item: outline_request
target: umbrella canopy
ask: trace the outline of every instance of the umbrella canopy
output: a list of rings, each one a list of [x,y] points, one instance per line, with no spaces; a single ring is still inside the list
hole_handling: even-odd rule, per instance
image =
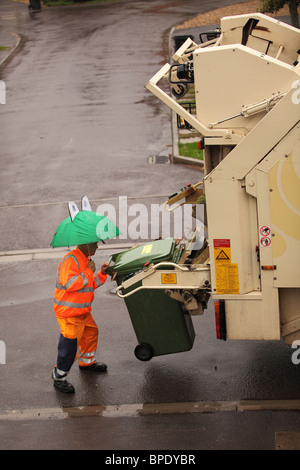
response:
[[[58,227],[51,242],[52,247],[72,246],[102,241],[113,238],[119,235],[120,233],[119,229],[105,216],[89,210],[82,210],[77,212],[73,220],[71,216],[62,221]]]

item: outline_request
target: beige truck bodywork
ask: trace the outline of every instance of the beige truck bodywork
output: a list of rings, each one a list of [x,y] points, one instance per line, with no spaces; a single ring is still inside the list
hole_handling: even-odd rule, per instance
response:
[[[189,283],[192,274],[187,273],[185,283],[185,268],[179,266],[181,284],[190,289],[203,288],[209,283],[214,301],[222,300],[225,307],[227,339],[278,340],[283,336],[286,344],[300,338],[300,113],[300,30],[265,15],[255,14],[226,17],[221,20],[221,33],[216,39],[197,46],[190,38],[173,55],[174,64],[187,64],[193,72],[196,106],[196,114],[191,114],[157,85],[161,79],[169,79],[170,64],[164,65],[146,85],[148,89],[204,136],[204,188],[209,246],[209,257],[203,264],[194,266],[193,281]],[[174,286],[161,286],[156,272],[145,276],[145,283],[173,290]]]

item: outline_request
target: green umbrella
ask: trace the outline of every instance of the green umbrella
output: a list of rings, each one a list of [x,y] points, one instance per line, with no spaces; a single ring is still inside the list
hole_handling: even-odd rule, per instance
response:
[[[119,235],[120,233],[119,229],[105,216],[89,210],[82,210],[77,212],[73,218],[72,215],[61,222],[56,231],[51,243],[52,247],[72,246],[102,241],[113,238]]]

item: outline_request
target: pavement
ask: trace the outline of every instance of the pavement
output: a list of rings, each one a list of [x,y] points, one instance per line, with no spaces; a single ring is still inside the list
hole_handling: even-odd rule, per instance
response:
[[[202,386],[183,369],[184,359],[170,358],[167,371],[164,361],[159,359],[156,371],[148,364],[137,363],[132,358],[132,346],[135,340],[129,318],[124,316],[125,306],[112,292],[114,286],[106,284],[100,300],[95,299],[95,312],[99,307],[104,312],[101,348],[104,352],[101,359],[109,363],[109,372],[102,377],[91,376],[83,379],[82,373],[74,371],[70,380],[76,388],[76,397],[61,396],[54,390],[44,367],[52,362],[57,346],[55,341],[58,331],[55,319],[47,313],[52,309],[53,286],[53,274],[63,251],[43,249],[0,253],[0,269],[3,274],[9,271],[9,281],[4,274],[1,288],[1,303],[4,319],[7,319],[8,309],[14,320],[13,331],[7,327],[11,324],[5,321],[1,332],[4,336],[6,346],[4,364],[2,348],[1,383],[1,399],[4,409],[0,410],[0,450],[70,450],[81,449],[106,451],[97,455],[98,462],[113,465],[123,464],[140,467],[151,464],[202,464],[202,450],[300,450],[300,409],[299,390],[295,390],[287,399],[259,400],[238,400],[229,394],[225,400],[208,401],[209,391],[203,390],[203,397],[201,401],[195,399],[194,389]],[[0,64],[9,59],[19,46],[20,37],[12,32],[0,32]],[[96,261],[98,265],[115,251],[121,251],[128,246],[115,244],[106,246],[97,252]],[[195,371],[199,371],[207,361],[205,355],[205,341],[199,328],[198,334],[204,344],[201,358],[190,356]],[[24,323],[37,326],[30,336],[24,334]],[[199,35],[199,27],[191,30],[176,31],[176,33]],[[202,374],[207,375],[217,373],[216,365],[210,364],[212,370],[202,369]],[[184,396],[178,394],[181,389],[178,384],[186,382]],[[28,364],[28,353],[35,351],[32,364]],[[39,350],[35,343],[36,335],[42,336]],[[222,379],[219,384],[220,389],[226,383]],[[6,362],[12,364],[9,369],[4,366]],[[39,330],[42,318],[43,332]],[[11,383],[9,390],[5,385]],[[214,377],[214,386],[218,386]],[[115,334],[118,330],[118,341]]]
[[[19,45],[21,40],[20,36],[18,34],[11,32],[6,32],[0,31],[0,66],[12,55]]]

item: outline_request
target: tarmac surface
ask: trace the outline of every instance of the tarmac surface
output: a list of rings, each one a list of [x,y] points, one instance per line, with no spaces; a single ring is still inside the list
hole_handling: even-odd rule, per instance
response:
[[[25,183],[23,189],[16,174],[16,191],[4,191],[4,203],[9,205],[8,211],[23,209],[34,215],[35,223],[49,211],[45,229],[40,232],[33,245],[24,243],[20,233],[23,224],[28,229],[26,217],[18,217],[15,238],[5,223],[2,231],[0,261],[1,284],[0,289],[1,347],[0,450],[102,450],[98,461],[113,465],[124,464],[141,467],[147,464],[168,464],[177,462],[166,455],[192,455],[187,464],[202,463],[200,450],[252,450],[299,449],[300,419],[300,387],[299,366],[291,362],[292,349],[281,342],[221,342],[215,339],[215,332],[212,302],[203,317],[193,318],[196,337],[193,349],[186,353],[157,357],[146,363],[138,361],[133,354],[136,338],[124,301],[114,294],[115,284],[108,281],[96,294],[93,307],[94,317],[100,328],[98,359],[108,364],[107,373],[97,375],[80,372],[75,363],[68,378],[77,391],[73,396],[62,395],[54,389],[50,375],[56,356],[59,328],[52,311],[54,278],[58,262],[64,251],[45,248],[45,234],[65,213],[64,204],[48,204],[49,194],[41,192],[41,201],[34,207],[35,195]],[[201,172],[197,169],[180,165],[151,167],[135,162],[135,172],[130,183],[143,171],[149,176],[133,187],[130,198],[142,188],[142,202],[151,194],[150,202],[163,202],[170,189],[192,177],[201,179]],[[10,55],[0,78],[12,85],[18,80],[17,73],[40,49],[28,40],[20,47],[17,32],[0,33],[0,45],[8,48],[0,51],[1,64]],[[147,125],[152,125],[155,136],[161,128],[158,145],[162,148],[170,143],[171,133],[166,111],[159,106],[155,111],[165,113],[158,123],[151,113],[147,113]],[[96,265],[100,266],[112,254],[129,247],[128,240],[118,240],[101,247],[95,256]],[[121,161],[120,169],[110,183],[121,188],[112,195],[116,198],[126,189]],[[20,11],[20,4],[4,0],[6,18]],[[156,73],[161,58],[157,56],[146,72]],[[38,152],[40,144],[25,143],[26,151]],[[61,18],[51,11],[52,28],[58,27]],[[72,142],[68,140],[64,151],[67,157],[72,150]],[[7,171],[7,183],[14,184],[13,171]],[[60,202],[69,196],[67,188],[58,195]],[[139,461],[118,461],[124,457],[139,457]],[[149,136],[145,133],[149,151],[154,149]],[[141,151],[140,141],[136,139],[135,155]],[[162,187],[163,176],[168,171],[168,184]],[[16,117],[20,100],[10,112]],[[99,193],[93,191],[92,199],[99,203]],[[158,462],[157,453],[166,456],[164,461]],[[195,7],[194,2],[187,2],[191,13]],[[181,13],[176,11],[173,17],[178,21]],[[34,35],[35,31],[26,30],[25,35]],[[20,25],[26,22],[21,11]],[[24,189],[27,201],[20,197]],[[68,8],[63,13],[69,21]],[[122,155],[127,158],[126,144]],[[184,2],[178,2],[179,7],[184,8]],[[10,214],[4,222],[13,220]],[[166,28],[168,22],[164,19],[162,23]],[[67,96],[67,106],[72,96]],[[50,200],[55,200],[53,191]]]
[[[114,285],[109,281],[96,293],[93,310],[95,319],[100,328],[98,359],[108,364],[108,373],[96,374],[79,371],[75,363],[69,375],[69,381],[74,385],[76,393],[70,396],[61,394],[53,388],[50,376],[55,357],[59,330],[54,316],[49,314],[52,308],[53,277],[58,261],[58,255],[37,252],[31,262],[18,255],[9,262],[1,258],[1,273],[9,273],[9,279],[1,285],[1,334],[6,346],[6,364],[1,365],[0,449],[5,450],[15,449],[72,450],[76,449],[95,450],[116,450],[175,451],[183,454],[189,450],[266,450],[295,448],[295,442],[286,439],[289,432],[294,437],[299,436],[300,422],[299,378],[297,367],[290,362],[291,348],[269,342],[221,342],[215,339],[213,313],[211,304],[205,315],[194,319],[196,337],[193,349],[185,353],[156,357],[144,364],[134,357],[133,350],[137,342],[124,302],[112,293]],[[99,250],[95,257],[96,266],[100,266],[107,257],[106,250]],[[112,454],[103,451],[103,459]],[[151,453],[147,452],[143,458],[148,459]]]

